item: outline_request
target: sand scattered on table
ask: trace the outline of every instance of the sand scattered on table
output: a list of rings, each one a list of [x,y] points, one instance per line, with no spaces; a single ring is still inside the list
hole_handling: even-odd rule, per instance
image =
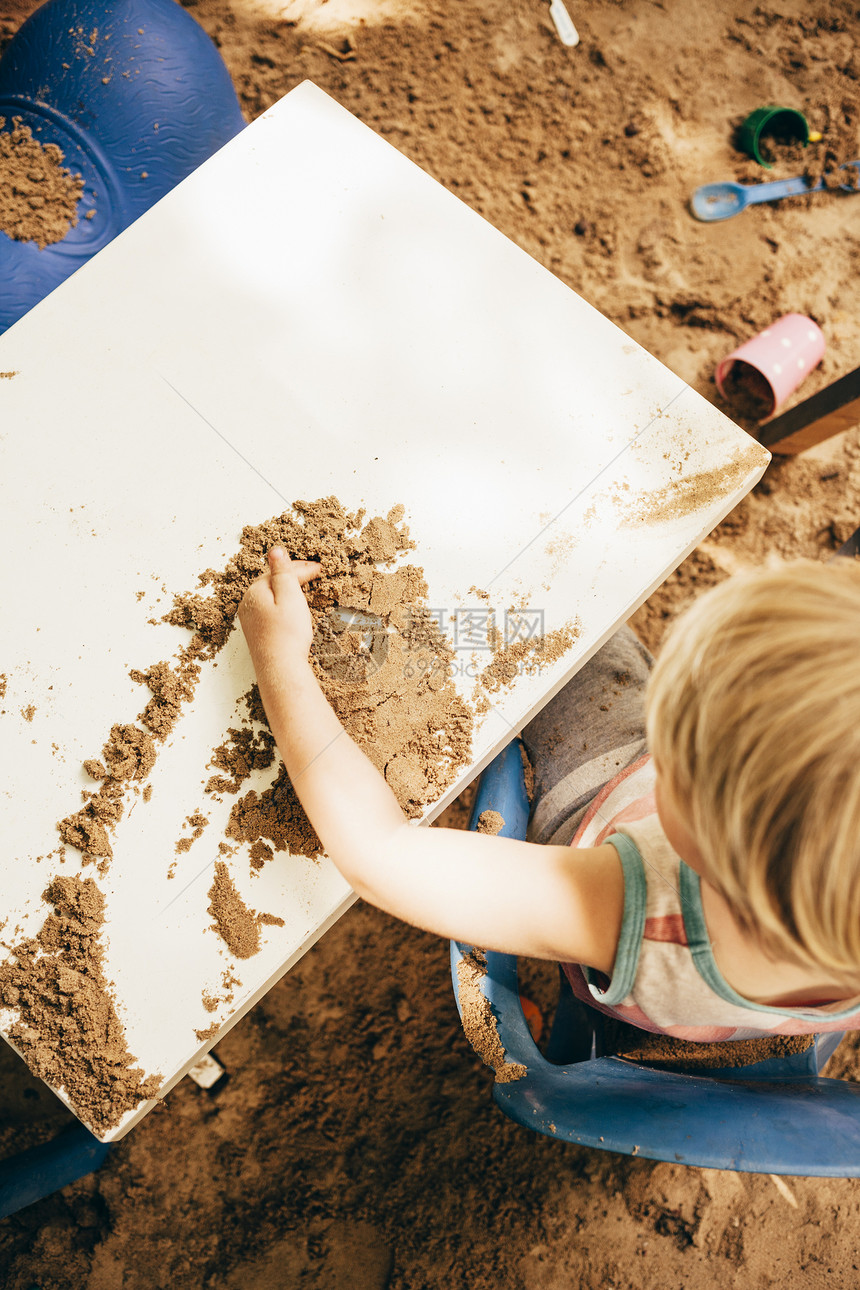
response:
[[[186,822],[194,831],[194,839],[200,836],[203,830],[209,822],[207,817],[198,812],[194,812],[188,817]]]
[[[580,628],[578,622],[571,622],[543,634],[505,644],[499,635],[494,646],[492,662],[480,672],[478,679],[480,687],[486,692],[494,693],[511,684],[521,675],[534,675],[539,673],[543,667],[559,660],[574,644],[579,634]]]
[[[227,837],[250,846],[252,868],[258,869],[277,851],[289,850],[293,854],[314,858],[321,854],[321,844],[299,801],[285,768],[281,762],[275,779],[270,786],[261,792],[250,790],[233,806],[225,832]]]
[[[207,1041],[213,1039],[220,1029],[220,1022],[213,1022],[209,1027],[203,1028],[195,1028],[195,1034],[198,1040],[202,1043]]]
[[[175,855],[179,856],[188,852],[196,841],[200,838],[209,822],[208,818],[199,811],[195,811],[187,817],[184,823],[192,832],[185,834],[176,841],[174,849]],[[168,877],[172,879],[174,875],[176,860],[168,872]]]
[[[192,700],[203,664],[216,656],[235,626],[237,608],[250,582],[266,569],[270,547],[281,544],[292,558],[320,560],[323,575],[308,593],[315,627],[311,658],[317,676],[340,719],[385,776],[407,814],[416,816],[449,785],[470,754],[473,717],[448,677],[452,652],[425,606],[426,587],[421,570],[401,560],[415,546],[403,521],[404,507],[395,505],[385,517],[349,512],[333,496],[313,502],[296,501],[291,511],[242,531],[240,548],[222,570],[205,569],[194,592],[177,595],[164,620],[192,631],[191,639],[174,658],[129,673],[133,680],[148,687],[152,696],[137,717],[143,729],[132,724],[115,724],[99,758],[87,759],[83,767],[100,789],[83,793],[84,805],[58,824],[61,839],[104,874],[112,858],[111,833],[123,815],[128,785],[146,779],[155,762],[157,747],[171,735],[184,705]],[[251,868],[256,871],[283,850],[313,858],[320,854],[321,846],[281,762],[268,788],[248,791],[234,803],[225,832],[226,840],[247,845]],[[277,756],[256,685],[243,697],[244,721],[228,730],[225,740],[213,750],[209,765],[217,772],[204,785],[208,795],[236,794],[252,773],[270,768]],[[276,916],[248,911],[232,882],[227,864],[232,848],[221,843],[209,899],[215,928],[238,959],[260,951],[260,925],[278,923]],[[206,828],[207,816],[197,809],[186,818],[191,831],[176,842],[176,856],[186,853]]]
[[[235,886],[225,863],[220,860],[215,863],[215,876],[208,893],[210,902],[208,910],[215,920],[214,927],[236,957],[240,959],[247,959],[260,951],[260,927],[264,925],[284,926],[284,919],[270,914],[258,914],[247,906]]]
[[[210,777],[205,786],[205,792],[212,795],[236,794],[245,780],[256,770],[267,769],[274,763],[276,752],[274,739],[267,727],[257,730],[247,727],[229,729],[225,741],[214,750],[209,765],[225,773]],[[244,698],[250,714],[260,709],[258,690],[255,704],[250,691]]]
[[[142,1100],[156,1095],[162,1081],[158,1075],[145,1077],[128,1051],[111,988],[104,974],[104,952],[99,938],[104,920],[104,898],[92,878],[62,877],[53,878],[42,898],[53,907],[37,936],[14,946],[14,959],[0,966],[0,1004],[17,1011],[19,1018],[7,1032],[36,1076],[63,1088],[75,1111],[97,1132],[107,1131]]]
[[[41,145],[20,118],[13,118],[10,130],[4,117],[0,118],[0,229],[15,241],[35,241],[43,251],[48,245],[60,242],[77,223],[77,205],[83,193],[83,180],[62,165],[65,156],[56,144]]]
[[[128,790],[135,787],[148,776],[155,762],[155,745],[150,735],[132,724],[117,723],[112,727],[100,758],[86,759],[82,765],[89,777],[101,782],[97,792],[83,791],[84,806],[58,823],[58,830],[64,843],[80,851],[84,864],[94,863],[101,874],[105,872],[113,854],[109,834],[123,815]]]
[[[33,1071],[49,1082],[64,1087],[80,1116],[98,1133],[113,1127],[137,1102],[158,1092],[160,1076],[145,1077],[128,1051],[111,986],[104,973],[104,952],[99,939],[104,919],[104,897],[92,878],[54,877],[42,898],[53,907],[37,936],[11,947],[16,962],[0,968],[3,1004],[16,1009],[19,1018],[10,1032]],[[57,824],[62,843],[80,851],[83,865],[92,864],[104,875],[113,856],[109,834],[122,817],[127,793],[149,774],[155,761],[155,746],[149,734],[133,725],[117,723],[112,727],[100,758],[86,759],[83,770],[100,784],[97,792],[83,791],[84,806]],[[66,859],[61,845],[58,856]]]
[[[615,498],[623,526],[661,523],[693,513],[703,511],[711,504],[720,502],[724,498],[726,489],[738,486],[756,470],[760,471],[763,463],[761,449],[752,446],[727,465],[680,478],[658,489],[640,492],[628,499]]]
[[[130,675],[131,679],[148,687],[152,696],[138,718],[152,733],[157,740],[164,741],[172,731],[179,717],[183,704],[191,700],[200,674],[200,657],[203,652],[200,640],[192,640],[192,644],[179,652],[175,668],[163,659],[145,670],[132,669]]]
[[[91,777],[97,780],[111,780],[118,783],[146,779],[155,762],[156,750],[151,736],[132,724],[117,724],[113,726],[102,753],[105,762],[86,760],[83,767]]]

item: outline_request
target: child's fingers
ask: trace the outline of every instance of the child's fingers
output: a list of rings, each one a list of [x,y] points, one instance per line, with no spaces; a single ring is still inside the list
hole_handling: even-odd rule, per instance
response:
[[[286,574],[295,578],[302,585],[319,576],[321,571],[321,564],[315,561],[295,560],[291,559],[284,548],[276,546],[271,548],[268,554],[269,566],[273,577]]]
[[[293,561],[293,567],[297,573],[299,580],[303,585],[321,575],[321,563],[314,561]],[[296,571],[296,565],[302,566]]]

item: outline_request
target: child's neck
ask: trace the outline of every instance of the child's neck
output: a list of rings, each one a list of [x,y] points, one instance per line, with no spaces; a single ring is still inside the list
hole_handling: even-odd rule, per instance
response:
[[[702,908],[715,961],[722,976],[737,993],[752,1002],[787,1008],[796,1004],[809,1006],[847,998],[845,986],[827,978],[825,973],[795,964],[779,962],[769,957],[737,923],[726,900],[702,878],[701,883]]]
[[[774,1006],[811,1005],[849,998],[844,985],[827,978],[825,974],[793,964],[776,962],[759,947],[751,936],[738,925],[728,904],[702,875],[705,867],[696,839],[683,810],[679,808],[658,771],[655,784],[655,798],[658,816],[667,840],[677,854],[701,879],[702,906],[712,950],[718,969],[728,984],[745,999]]]

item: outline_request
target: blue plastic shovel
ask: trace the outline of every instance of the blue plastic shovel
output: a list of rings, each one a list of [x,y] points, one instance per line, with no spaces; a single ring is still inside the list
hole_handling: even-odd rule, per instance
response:
[[[698,188],[691,198],[691,210],[699,220],[711,222],[729,218],[752,204],[777,200],[787,196],[801,195],[824,190],[826,186],[822,179],[812,186],[801,176],[783,180],[747,185],[729,181],[707,184]],[[840,169],[853,169],[858,172],[854,182],[847,182],[840,185],[841,190],[851,193],[860,191],[856,184],[860,174],[860,160],[844,164]]]

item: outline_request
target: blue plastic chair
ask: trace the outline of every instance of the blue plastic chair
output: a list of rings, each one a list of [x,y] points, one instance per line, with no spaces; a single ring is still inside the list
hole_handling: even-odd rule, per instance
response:
[[[518,1081],[494,1084],[494,1101],[515,1122],[544,1134],[583,1145],[656,1160],[737,1171],[795,1175],[860,1177],[860,1086],[820,1076],[819,1072],[842,1038],[842,1033],[821,1034],[807,1051],[744,1066],[708,1072],[708,1076],[671,1073],[616,1056],[596,1056],[591,1034],[575,1026],[581,1008],[569,990],[561,996],[545,1057],[530,1035],[518,994],[516,957],[487,951],[487,972],[480,985],[491,1005],[507,1060],[523,1064],[528,1073]],[[497,810],[506,821],[500,835],[524,839],[529,811],[519,741],[515,739],[488,767],[480,778],[469,826],[473,829],[484,810]],[[473,947],[451,942],[451,970],[458,1007],[457,964]],[[571,1050],[578,1047],[583,1059],[570,1061]]]
[[[81,1124],[73,1124],[46,1143],[15,1155],[0,1162],[0,1220],[48,1196],[99,1168],[110,1150],[110,1144],[99,1141]]]
[[[245,127],[245,122],[234,87],[220,53],[201,25],[174,0],[49,0],[29,15],[0,59],[0,114],[9,129],[19,119],[39,144],[59,146],[66,169],[82,178],[85,187],[77,208],[78,222],[60,241],[41,249],[36,243],[15,241],[0,229],[0,334]]]

